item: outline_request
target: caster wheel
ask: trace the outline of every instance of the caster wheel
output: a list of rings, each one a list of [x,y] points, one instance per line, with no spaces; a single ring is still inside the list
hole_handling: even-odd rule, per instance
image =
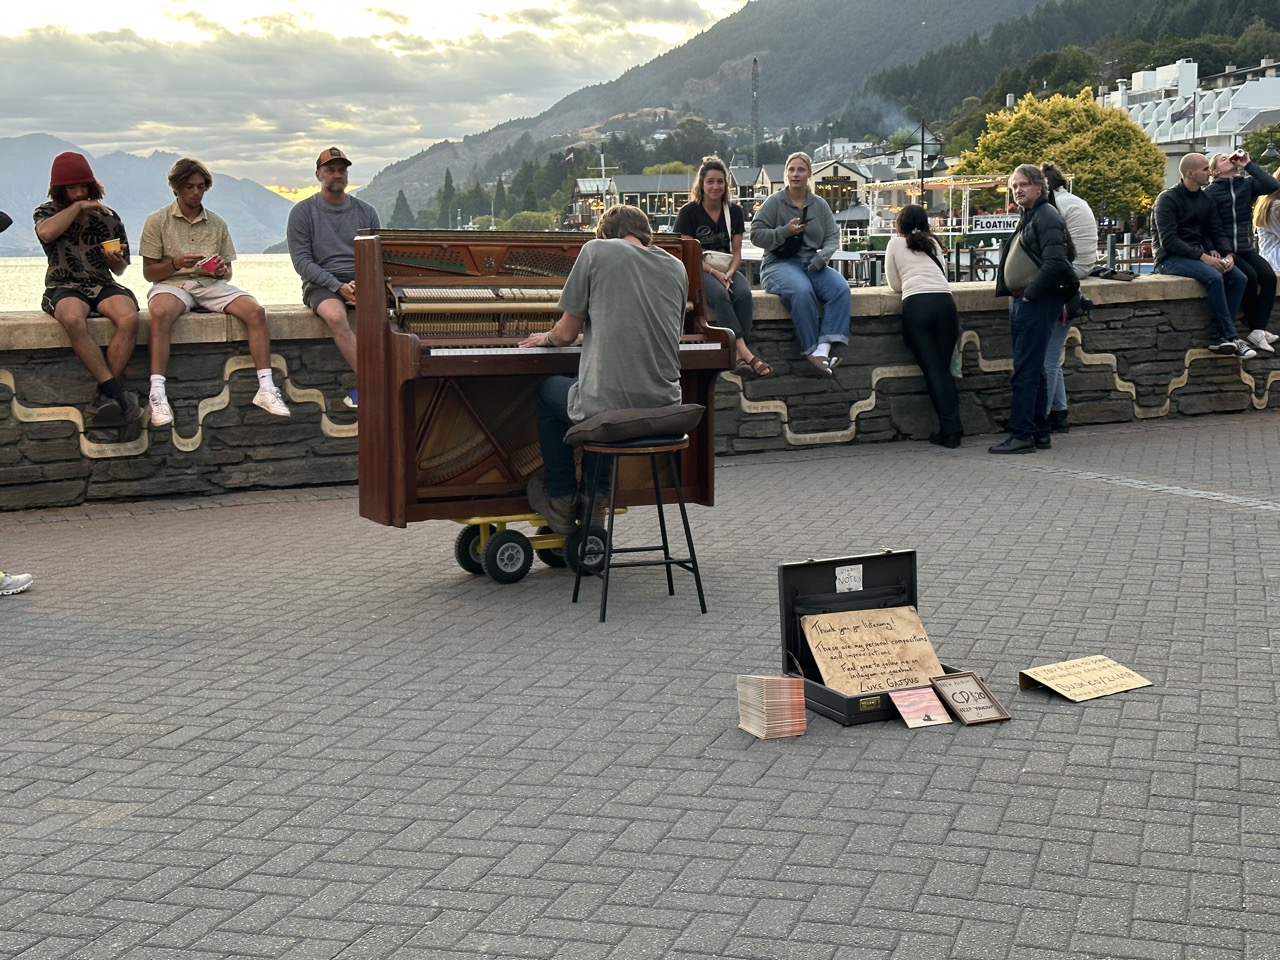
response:
[[[463,527],[455,541],[455,558],[460,567],[467,572],[477,576],[484,573],[483,563],[479,548],[481,527],[473,525]],[[495,528],[490,524],[488,529],[490,537],[494,534]]]
[[[535,551],[537,557],[547,566],[557,568],[563,568],[567,566],[564,548],[540,548]],[[537,528],[537,534],[542,535],[550,534],[554,532],[547,526]]]
[[[490,538],[483,555],[484,572],[499,583],[515,583],[526,575],[532,566],[533,554],[532,546],[524,535],[514,531],[506,530],[498,533]]]
[[[600,572],[604,561],[604,555],[608,534],[603,528],[597,527],[586,528],[580,527],[567,537],[564,551],[569,567],[577,572],[579,564],[578,560],[584,536],[587,540],[585,561],[583,565],[583,572],[593,574]]]

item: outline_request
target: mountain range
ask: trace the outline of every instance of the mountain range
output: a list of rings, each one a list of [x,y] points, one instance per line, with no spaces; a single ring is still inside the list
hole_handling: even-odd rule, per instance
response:
[[[43,256],[31,219],[31,212],[47,199],[49,172],[53,158],[63,151],[84,153],[105,190],[104,202],[121,216],[135,254],[145,216],[174,201],[166,180],[167,171],[180,156],[157,151],[145,157],[118,151],[98,157],[74,144],[45,134],[31,134],[19,137],[0,138],[0,164],[8,173],[0,183],[0,209],[12,216],[15,224],[0,235],[0,256]],[[238,254],[257,253],[283,239],[292,202],[254,181],[226,176],[213,169],[214,185],[208,196],[208,206],[227,221]]]
[[[649,108],[694,111],[711,120],[746,127],[751,123],[753,62],[759,67],[759,124],[769,128],[815,125],[843,115],[869,77],[888,67],[920,60],[931,51],[968,36],[976,36],[1045,4],[1045,0],[987,0],[944,6],[935,0],[751,0],[743,8],[672,50],[611,80],[572,93],[536,117],[515,119],[457,141],[444,141],[384,168],[359,193],[387,220],[402,189],[415,209],[430,199],[443,184],[447,168],[459,184],[493,155],[528,134],[533,142],[561,139],[564,145],[597,138],[613,119]],[[65,149],[85,153],[108,192],[104,200],[120,214],[135,246],[146,215],[173,200],[164,177],[177,155],[158,152],[143,157],[118,151],[97,157],[71,143],[41,133],[0,139],[0,165],[11,174],[0,183],[0,206],[16,224],[0,236],[0,256],[40,256],[29,214],[46,196],[51,159]],[[239,253],[258,253],[283,240],[291,202],[255,182],[221,175],[216,171],[208,206],[226,219]],[[885,101],[886,126],[890,129],[918,122]]]

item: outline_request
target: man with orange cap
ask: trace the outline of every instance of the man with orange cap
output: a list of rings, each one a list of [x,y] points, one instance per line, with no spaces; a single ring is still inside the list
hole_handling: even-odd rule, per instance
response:
[[[122,378],[135,346],[139,320],[137,301],[132,292],[114,280],[130,265],[130,251],[125,229],[117,213],[101,202],[104,192],[84,155],[67,151],[54,158],[50,174],[49,201],[34,209],[35,231],[49,261],[42,308],[62,325],[78,358],[97,381],[98,389],[87,410],[92,427],[141,426],[142,410],[135,395],[123,387]],[[88,317],[96,312],[114,323],[115,331],[104,353],[88,329]]]

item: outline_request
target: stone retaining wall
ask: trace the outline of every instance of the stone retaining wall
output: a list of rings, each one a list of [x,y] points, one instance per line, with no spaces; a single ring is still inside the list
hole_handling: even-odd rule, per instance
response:
[[[0,510],[83,502],[356,481],[356,416],[339,402],[354,382],[322,322],[300,306],[268,307],[276,379],[294,413],[286,422],[251,405],[256,385],[241,323],[220,315],[187,315],[175,328],[168,391],[176,415],[172,428],[146,428],[136,440],[123,440],[113,431],[84,430],[83,409],[93,391],[92,380],[72,353],[59,325],[41,312],[0,315]],[[853,290],[852,335],[834,382],[820,377],[798,353],[789,321],[776,298],[757,291],[753,348],[774,366],[773,378],[744,382],[732,374],[721,377],[716,399],[717,453],[728,454],[835,443],[922,439],[937,428],[921,377],[901,339],[897,296],[883,287]],[[1131,283],[1086,280],[1085,291],[1099,306],[1068,338],[1066,374],[1073,424],[1124,422],[1163,416],[1238,411],[1271,405],[1270,386],[1280,375],[1280,361],[1268,354],[1243,363],[1207,352],[1210,330],[1201,290],[1193,281],[1150,276]],[[961,410],[967,435],[1002,431],[1009,404],[1010,347],[1005,306],[986,283],[955,285],[965,330]],[[126,377],[131,388],[147,390],[146,324]],[[95,335],[105,344],[112,328],[106,321],[93,321]]]

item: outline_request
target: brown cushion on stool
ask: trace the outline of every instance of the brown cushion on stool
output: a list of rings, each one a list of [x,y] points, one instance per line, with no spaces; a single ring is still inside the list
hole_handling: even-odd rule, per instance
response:
[[[659,435],[681,435],[692,431],[702,419],[706,407],[698,404],[682,404],[673,406],[650,408],[637,408],[608,411],[586,419],[572,427],[564,436],[564,442],[572,446],[579,446],[587,442],[604,442]]]

